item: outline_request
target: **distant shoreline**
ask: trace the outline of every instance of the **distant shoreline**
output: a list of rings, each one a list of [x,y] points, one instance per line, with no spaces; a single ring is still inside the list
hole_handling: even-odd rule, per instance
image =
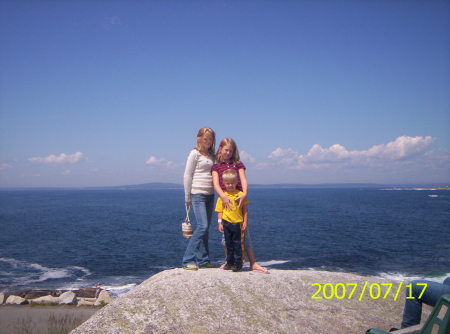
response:
[[[365,183],[335,183],[313,184],[250,184],[248,188],[255,189],[370,189],[393,190],[450,190],[450,186],[439,184],[387,184]],[[170,183],[154,182],[152,183],[130,185],[111,186],[89,187],[0,187],[0,191],[15,191],[20,190],[33,191],[46,190],[44,191],[59,190],[183,190],[183,184]]]
[[[396,187],[384,189],[382,190],[409,190],[422,191],[422,190],[426,191],[445,190],[450,190],[450,187],[446,186],[448,187],[416,187],[410,188]]]

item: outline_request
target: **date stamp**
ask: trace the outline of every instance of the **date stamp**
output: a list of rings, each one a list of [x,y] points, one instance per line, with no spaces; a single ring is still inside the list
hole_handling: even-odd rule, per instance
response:
[[[313,299],[349,299],[356,298],[360,301],[362,301],[364,297],[375,300],[380,298],[387,299],[392,297],[395,302],[401,293],[401,289],[406,288],[406,299],[414,299],[413,292],[413,284],[404,284],[404,282],[400,282],[396,288],[393,283],[370,283],[366,281],[364,284],[354,283],[335,283],[337,284],[327,283],[323,284],[319,283],[314,283],[311,285],[317,287],[317,291],[310,297]],[[417,283],[417,286],[422,287],[422,289],[417,298],[420,300],[427,288],[428,283]]]

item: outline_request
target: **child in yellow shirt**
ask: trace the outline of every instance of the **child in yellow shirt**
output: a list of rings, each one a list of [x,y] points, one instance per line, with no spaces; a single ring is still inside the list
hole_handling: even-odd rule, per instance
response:
[[[225,194],[231,201],[231,207],[227,209],[223,207],[221,197],[218,198],[215,210],[218,214],[218,227],[219,231],[224,233],[225,241],[227,252],[226,264],[223,269],[235,272],[242,270],[242,257],[241,236],[241,232],[246,230],[248,222],[248,209],[247,211],[248,200],[245,200],[241,210],[235,201],[242,193],[242,192],[236,189],[238,181],[237,171],[229,169],[224,171],[222,177],[225,187]]]

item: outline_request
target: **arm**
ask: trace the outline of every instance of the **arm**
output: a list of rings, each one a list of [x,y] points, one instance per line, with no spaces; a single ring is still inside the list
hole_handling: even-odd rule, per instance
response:
[[[242,228],[241,226],[242,231],[245,231],[247,229],[248,223],[248,214],[247,205],[243,205],[242,210],[244,220],[243,221]]]
[[[218,195],[222,200],[224,208],[229,209],[231,205],[230,204],[231,200],[227,197],[221,188],[220,185],[218,172],[216,171],[212,171],[212,175],[214,188],[215,190]]]
[[[239,196],[236,200],[237,200],[239,204],[239,208],[242,209],[245,201],[247,197],[248,193],[248,185],[244,168],[240,168],[238,171],[242,187],[242,190],[243,194]]]
[[[223,226],[222,222],[218,222],[218,228],[219,232],[223,233]],[[222,220],[223,213],[221,212],[219,212],[218,215],[218,220]]]
[[[184,175],[183,184],[184,182],[185,201],[187,206],[191,206],[191,192],[193,180],[193,177],[197,161],[196,156],[196,152],[194,149],[189,155],[186,164]]]

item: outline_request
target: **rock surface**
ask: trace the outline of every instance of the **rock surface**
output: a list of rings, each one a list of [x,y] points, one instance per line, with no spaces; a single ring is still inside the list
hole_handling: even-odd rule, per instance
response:
[[[390,282],[381,278],[362,276],[346,273],[300,270],[272,270],[270,275],[245,271],[237,273],[216,269],[204,269],[197,271],[188,271],[181,269],[172,269],[156,274],[99,311],[92,318],[70,333],[74,334],[115,333],[259,333],[301,333],[305,334],[336,333],[364,333],[369,328],[375,327],[386,330],[399,326],[404,304],[404,288],[394,302],[394,298],[399,282],[393,282],[392,290],[385,300],[386,287],[380,284]],[[312,299],[320,287],[314,283],[324,284],[329,283],[325,295],[330,297],[332,287],[339,283],[354,283],[358,285],[352,297],[348,299],[352,287],[348,286],[344,299],[323,298],[323,290],[316,295],[323,299]],[[370,298],[370,289],[372,285],[372,296],[377,296],[377,285],[381,288],[379,299]],[[359,298],[365,282],[368,282],[367,289],[360,302]],[[339,296],[343,294],[342,285],[340,285]]]
[[[30,303],[35,304],[41,304],[46,305],[59,304],[59,297],[55,297],[50,295],[46,296],[45,296],[29,300]]]
[[[77,300],[76,304],[78,307],[85,306],[94,306],[96,299],[94,298],[77,298]]]
[[[59,304],[64,305],[71,305],[76,304],[77,300],[77,297],[75,293],[71,291],[69,291],[62,293],[59,297]]]
[[[112,300],[110,296],[106,290],[102,290],[99,294],[97,299],[96,300],[94,306],[100,306],[102,305],[111,303]]]
[[[17,296],[9,296],[6,301],[5,304],[18,305],[27,304],[28,302],[27,300],[21,297]]]
[[[85,288],[87,289],[73,290],[30,290],[8,294],[0,293],[0,303],[21,305],[30,303],[31,304],[54,305],[67,305],[90,306],[102,306],[111,302],[112,298],[106,290],[101,289]],[[98,294],[98,298],[94,297]]]

